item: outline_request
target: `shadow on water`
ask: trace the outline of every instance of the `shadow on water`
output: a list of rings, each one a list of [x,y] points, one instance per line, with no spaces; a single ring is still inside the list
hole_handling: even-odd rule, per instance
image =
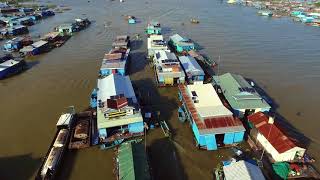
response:
[[[273,109],[275,110],[279,108],[279,106],[274,99],[270,96],[269,97],[268,93],[264,90],[268,88],[267,86],[262,87],[253,80],[254,79],[244,78],[250,83],[252,82],[254,85],[255,90],[259,93],[262,97],[272,108]]]
[[[70,177],[72,173],[74,166],[77,155],[77,151],[75,150],[67,150],[61,162],[61,167],[60,165],[58,172],[57,170],[56,178],[54,179],[61,180],[70,179]]]
[[[149,152],[148,154],[150,158],[150,163],[153,168],[152,170],[153,176],[155,180],[164,180],[162,179],[171,180],[183,180],[187,179],[186,173],[184,171],[181,164],[180,157],[178,154],[176,149],[172,142],[167,138],[164,138],[156,140],[148,147]]]
[[[146,53],[142,52],[134,52],[130,54],[130,60],[128,66],[128,75],[132,75],[143,70],[147,64],[148,62],[146,60]]]
[[[24,179],[31,179],[33,175],[37,170],[40,165],[42,159],[38,158],[33,158],[31,153],[27,154],[8,157],[0,157],[0,179],[4,180],[15,179],[19,180],[19,179],[23,180]]]
[[[133,51],[139,49],[140,49],[143,44],[143,41],[141,40],[132,40],[131,43],[132,45],[131,50]]]
[[[173,33],[172,32],[172,28],[170,27],[161,27],[161,31],[162,35],[165,35]]]

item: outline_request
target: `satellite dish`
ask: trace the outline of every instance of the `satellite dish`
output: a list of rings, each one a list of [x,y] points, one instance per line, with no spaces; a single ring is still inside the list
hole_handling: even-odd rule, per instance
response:
[[[254,82],[252,80],[250,83],[252,87],[255,86]]]

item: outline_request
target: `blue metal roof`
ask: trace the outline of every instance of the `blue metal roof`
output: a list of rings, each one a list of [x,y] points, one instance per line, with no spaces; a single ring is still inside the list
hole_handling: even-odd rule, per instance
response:
[[[205,74],[201,67],[200,66],[194,58],[190,56],[179,56],[179,59],[185,72],[187,75],[188,77],[188,74],[195,75],[202,75],[204,76]]]

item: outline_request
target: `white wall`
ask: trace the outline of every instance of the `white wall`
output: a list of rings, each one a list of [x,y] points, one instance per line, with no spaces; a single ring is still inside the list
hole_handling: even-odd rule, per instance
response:
[[[301,152],[303,155],[305,151],[305,149],[299,147],[295,147],[287,151],[280,154],[279,153],[269,142],[261,133],[258,133],[257,138],[258,142],[265,148],[266,152],[268,152],[276,162],[287,161],[293,160],[297,152]]]

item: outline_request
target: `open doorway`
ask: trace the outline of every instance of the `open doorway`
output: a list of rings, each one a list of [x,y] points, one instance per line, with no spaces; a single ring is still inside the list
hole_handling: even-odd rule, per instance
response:
[[[215,136],[218,148],[219,147],[223,147],[224,145],[224,138],[225,134],[216,134]]]

